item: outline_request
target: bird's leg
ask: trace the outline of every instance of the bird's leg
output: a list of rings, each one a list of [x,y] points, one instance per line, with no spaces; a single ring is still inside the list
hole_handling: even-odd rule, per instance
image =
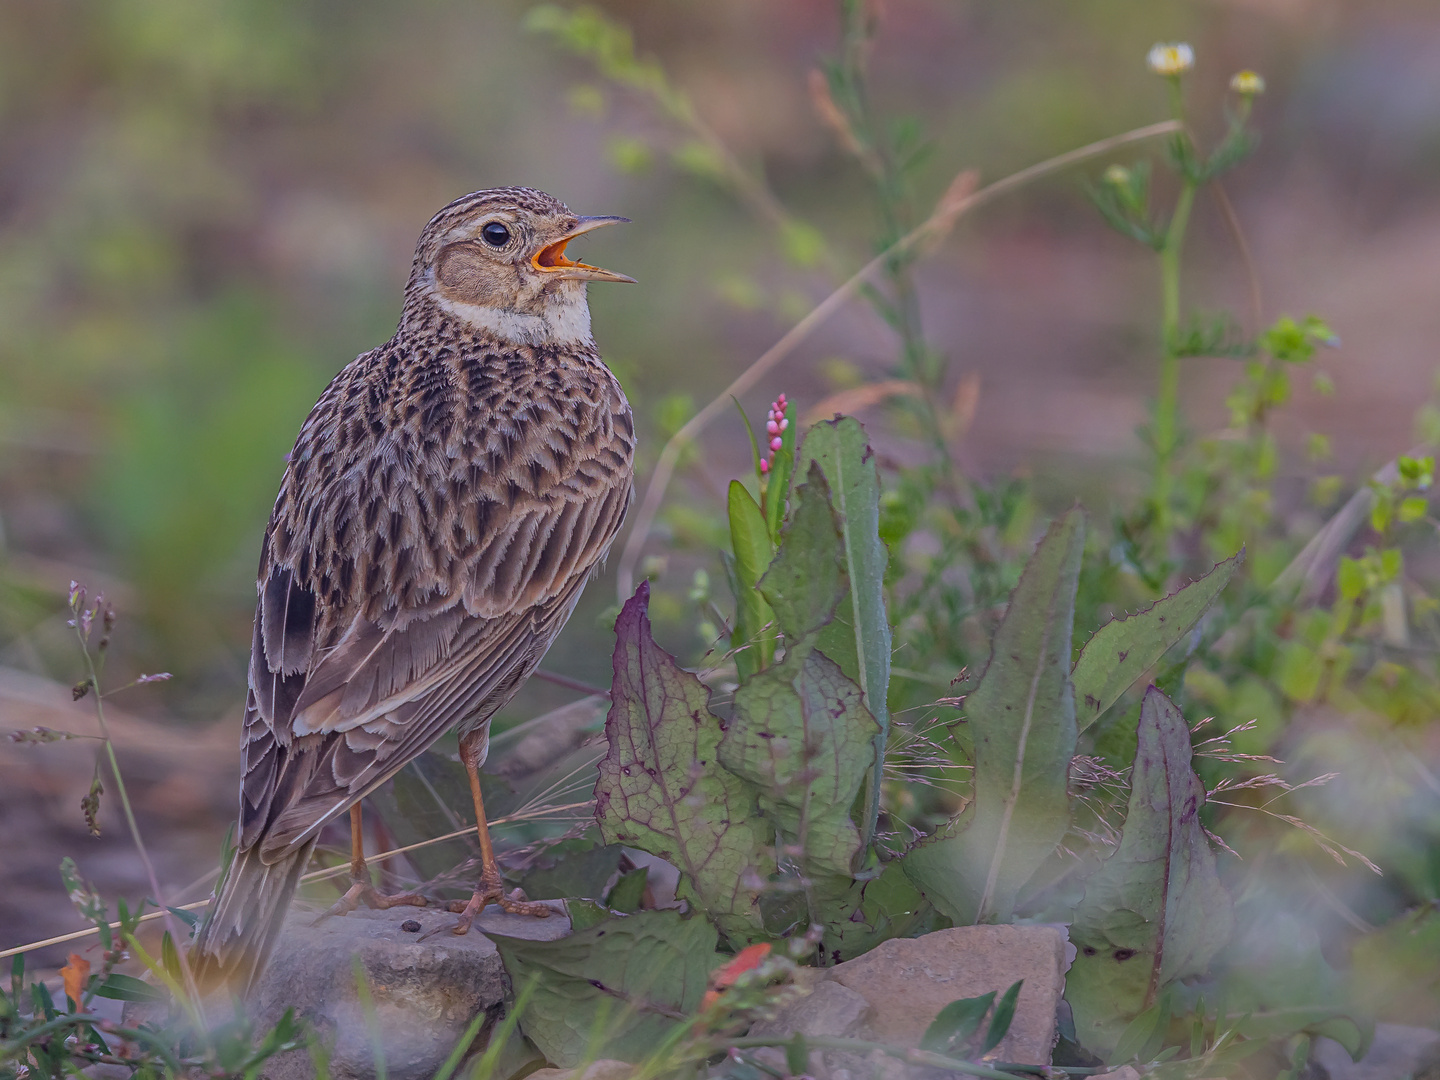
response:
[[[551,913],[549,906],[525,901],[518,888],[509,898],[504,894],[502,877],[494,853],[484,806],[479,774],[481,755],[489,733],[482,727],[460,739],[460,755],[468,775],[481,851],[482,871],[479,885],[467,903],[451,902],[449,909],[461,915],[452,931],[459,936],[467,933],[474,919],[488,903],[495,902],[507,913],[546,917]]]
[[[357,802],[350,809],[351,837],[351,858],[350,875],[352,884],[334,905],[316,919],[316,923],[332,915],[342,915],[354,910],[362,903],[372,909],[386,909],[398,906],[424,907],[428,904],[426,898],[418,894],[387,895],[379,892],[371,882],[364,854],[361,804]]]

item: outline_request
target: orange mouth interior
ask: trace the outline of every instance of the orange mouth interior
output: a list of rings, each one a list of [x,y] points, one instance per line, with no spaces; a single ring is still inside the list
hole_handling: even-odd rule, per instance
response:
[[[549,270],[589,265],[582,262],[573,261],[565,257],[564,252],[570,238],[565,238],[543,248],[535,255],[532,261],[536,269]]]

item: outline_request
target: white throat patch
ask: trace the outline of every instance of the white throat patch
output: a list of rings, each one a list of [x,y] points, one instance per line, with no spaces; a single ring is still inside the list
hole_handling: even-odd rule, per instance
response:
[[[434,297],[437,306],[451,316],[477,329],[487,331],[512,344],[534,346],[548,343],[560,345],[593,344],[589,307],[582,291],[575,299],[554,298],[546,306],[542,315],[534,315],[482,305],[455,301],[440,295]]]

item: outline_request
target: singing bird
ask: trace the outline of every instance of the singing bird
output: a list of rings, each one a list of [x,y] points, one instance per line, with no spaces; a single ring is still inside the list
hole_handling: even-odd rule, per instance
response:
[[[470,783],[482,858],[481,880],[454,929],[463,934],[486,903],[541,916],[546,908],[505,897],[488,832],[477,772],[487,754],[490,719],[533,673],[609,549],[632,498],[634,427],[630,405],[593,343],[586,283],[635,279],[565,257],[568,242],[625,218],[577,216],[550,194],[518,187],[479,191],[456,200],[432,217],[419,239],[398,328],[390,341],[350,362],[327,387],[299,431],[263,540],[244,721],[238,847],[190,953],[199,983],[248,990],[263,970],[322,825],[350,811],[353,884],[334,910],[424,902],[423,897],[383,897],[369,884],[360,841],[360,801],[453,727]]]

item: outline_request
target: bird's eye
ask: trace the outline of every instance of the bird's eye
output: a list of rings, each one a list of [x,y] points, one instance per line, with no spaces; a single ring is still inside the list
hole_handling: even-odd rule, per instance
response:
[[[510,231],[505,225],[499,222],[490,222],[481,229],[481,237],[490,245],[498,248],[504,246],[510,239]]]

